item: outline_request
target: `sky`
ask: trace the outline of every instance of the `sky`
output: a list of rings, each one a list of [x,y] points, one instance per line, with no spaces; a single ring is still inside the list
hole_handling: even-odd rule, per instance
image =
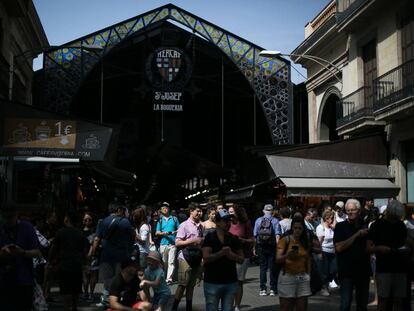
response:
[[[277,50],[283,53],[291,53],[304,39],[304,26],[316,16],[331,0],[201,0],[172,0],[168,1],[150,0],[72,0],[68,1],[58,0],[33,0],[50,45],[60,45],[130,18],[144,13],[160,6],[171,3],[220,27],[268,50]],[[297,84],[305,79],[294,69],[296,68],[302,75],[306,76],[306,71],[298,65],[293,64],[292,81]],[[35,62],[35,69],[39,69],[41,65],[41,58]]]

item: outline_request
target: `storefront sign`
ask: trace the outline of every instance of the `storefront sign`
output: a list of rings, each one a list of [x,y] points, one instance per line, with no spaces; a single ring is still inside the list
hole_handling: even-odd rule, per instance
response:
[[[175,48],[158,48],[148,58],[146,68],[146,72],[149,80],[154,88],[153,93],[153,111],[183,111],[183,88],[190,78],[192,69],[190,59],[182,50]]]
[[[77,158],[82,160],[99,161],[103,161],[112,135],[112,129],[104,126],[78,120],[69,120],[49,119],[45,116],[44,118],[24,118],[20,117],[12,118],[6,118],[2,120],[3,125],[0,129],[2,142],[0,146],[0,154],[3,155],[13,156],[63,158]]]
[[[74,149],[76,141],[76,122],[68,120],[24,119],[5,119],[4,138],[4,147],[9,148],[29,148]]]

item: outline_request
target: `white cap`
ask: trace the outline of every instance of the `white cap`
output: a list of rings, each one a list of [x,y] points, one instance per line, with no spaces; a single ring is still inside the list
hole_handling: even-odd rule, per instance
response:
[[[337,206],[341,208],[341,210],[344,206],[345,205],[343,201],[339,201],[337,202],[336,202],[335,206]]]
[[[264,205],[263,211],[273,211],[273,206],[271,204],[268,204]]]

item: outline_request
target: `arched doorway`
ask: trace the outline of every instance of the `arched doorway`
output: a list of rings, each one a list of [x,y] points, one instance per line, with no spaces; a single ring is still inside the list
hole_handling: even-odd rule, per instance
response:
[[[336,129],[336,122],[338,113],[337,109],[337,103],[340,98],[340,93],[338,89],[333,87],[325,93],[323,98],[320,110],[318,121],[318,130],[319,142],[323,142],[334,141],[339,139],[338,133]]]

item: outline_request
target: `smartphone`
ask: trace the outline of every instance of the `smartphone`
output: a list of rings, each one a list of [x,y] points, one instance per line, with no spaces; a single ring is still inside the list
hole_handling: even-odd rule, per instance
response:
[[[293,251],[298,252],[299,250],[299,246],[297,245],[293,245],[292,248]]]

